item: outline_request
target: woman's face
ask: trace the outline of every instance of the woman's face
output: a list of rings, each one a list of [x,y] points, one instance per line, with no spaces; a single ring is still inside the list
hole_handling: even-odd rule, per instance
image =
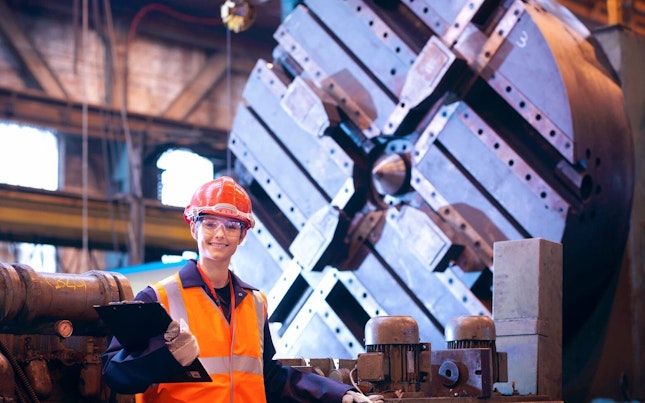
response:
[[[211,215],[202,217],[196,222],[191,222],[191,232],[193,237],[197,242],[200,259],[210,259],[228,263],[242,241],[246,235],[246,231],[242,222],[229,218]]]

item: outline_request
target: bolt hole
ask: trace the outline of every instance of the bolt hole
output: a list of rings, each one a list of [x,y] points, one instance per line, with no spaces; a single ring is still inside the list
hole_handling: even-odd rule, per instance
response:
[[[593,181],[590,175],[585,175],[582,180],[580,188],[581,198],[586,201],[590,198],[593,188]]]

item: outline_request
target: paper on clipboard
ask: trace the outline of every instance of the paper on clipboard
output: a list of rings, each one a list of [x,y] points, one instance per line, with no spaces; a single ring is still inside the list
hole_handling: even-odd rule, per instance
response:
[[[100,305],[95,305],[94,308],[99,316],[112,332],[121,345],[127,350],[135,351],[145,349],[151,337],[164,333],[172,320],[163,306],[159,302],[147,303],[136,301],[126,301]],[[184,374],[169,380],[161,380],[158,382],[212,382],[210,376],[197,358],[192,364],[186,367]]]

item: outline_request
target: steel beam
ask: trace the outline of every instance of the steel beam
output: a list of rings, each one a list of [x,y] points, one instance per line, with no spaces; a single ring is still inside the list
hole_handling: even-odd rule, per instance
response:
[[[66,99],[67,95],[63,87],[45,61],[16,22],[17,20],[16,16],[7,4],[5,0],[0,0],[0,29],[10,41],[13,48],[17,55],[24,64],[43,90],[51,97],[62,99]]]
[[[227,56],[223,54],[214,54],[207,60],[202,69],[172,102],[163,114],[165,118],[180,120],[186,119],[193,110],[208,93],[212,88],[226,73]]]
[[[80,194],[56,192],[6,185],[0,185],[0,237],[7,240],[80,247],[82,239],[82,198]],[[162,250],[170,254],[194,249],[195,243],[182,217],[182,208],[163,206],[157,201],[148,200],[144,202],[145,214],[143,228],[146,251]],[[96,249],[128,251],[128,234],[130,201],[115,199],[111,200],[92,198],[88,201],[88,232],[90,248]]]
[[[52,130],[74,135],[82,135],[82,106],[81,102],[64,101],[41,94],[4,88],[0,88],[0,119],[23,122],[48,128]],[[227,138],[226,130],[196,125],[181,121],[148,115],[129,113],[127,115],[129,130],[133,133],[144,133],[144,143],[149,147],[159,144],[182,145],[199,148],[202,155],[208,155],[210,151],[225,151]],[[112,140],[125,141],[120,112],[116,109],[109,107],[90,105],[88,111],[87,133],[89,137],[100,138],[110,135]]]

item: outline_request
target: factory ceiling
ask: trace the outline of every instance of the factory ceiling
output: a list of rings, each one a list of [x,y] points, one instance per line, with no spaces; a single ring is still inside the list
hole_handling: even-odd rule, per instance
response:
[[[108,8],[116,25],[130,24],[130,28],[136,24],[137,35],[147,35],[200,47],[216,49],[223,47],[226,31],[221,16],[221,7],[224,1],[190,0],[186,1],[176,0],[143,1],[113,0],[5,0],[11,9],[25,11],[36,17],[40,15],[57,15],[64,19],[75,22],[80,27],[84,5],[87,5],[90,25],[98,23],[100,29],[105,13]],[[281,22],[283,3],[289,8],[287,0],[252,0],[254,17],[251,27],[236,34],[236,39],[247,52],[257,51],[257,46],[273,43],[272,34]],[[246,5],[247,1],[240,3]]]
[[[217,47],[223,42],[216,40],[217,36],[222,36],[220,8],[226,1],[196,0],[172,0],[142,1],[114,0],[110,1],[86,0],[90,9],[110,6],[114,15],[131,19],[145,15],[141,21],[140,32],[179,41],[188,41],[198,46]],[[556,2],[566,7],[591,28],[620,23],[639,33],[645,33],[645,0],[560,0]],[[238,33],[240,39],[247,41],[244,45],[251,43],[265,44],[274,42],[272,35],[282,19],[296,4],[298,0],[228,0],[234,3],[251,4],[255,13],[255,18],[251,29]],[[14,9],[31,9],[35,13],[57,13],[67,18],[77,18],[79,22],[84,0],[4,0]],[[187,16],[198,16],[203,20],[198,22],[177,18],[178,13]]]

